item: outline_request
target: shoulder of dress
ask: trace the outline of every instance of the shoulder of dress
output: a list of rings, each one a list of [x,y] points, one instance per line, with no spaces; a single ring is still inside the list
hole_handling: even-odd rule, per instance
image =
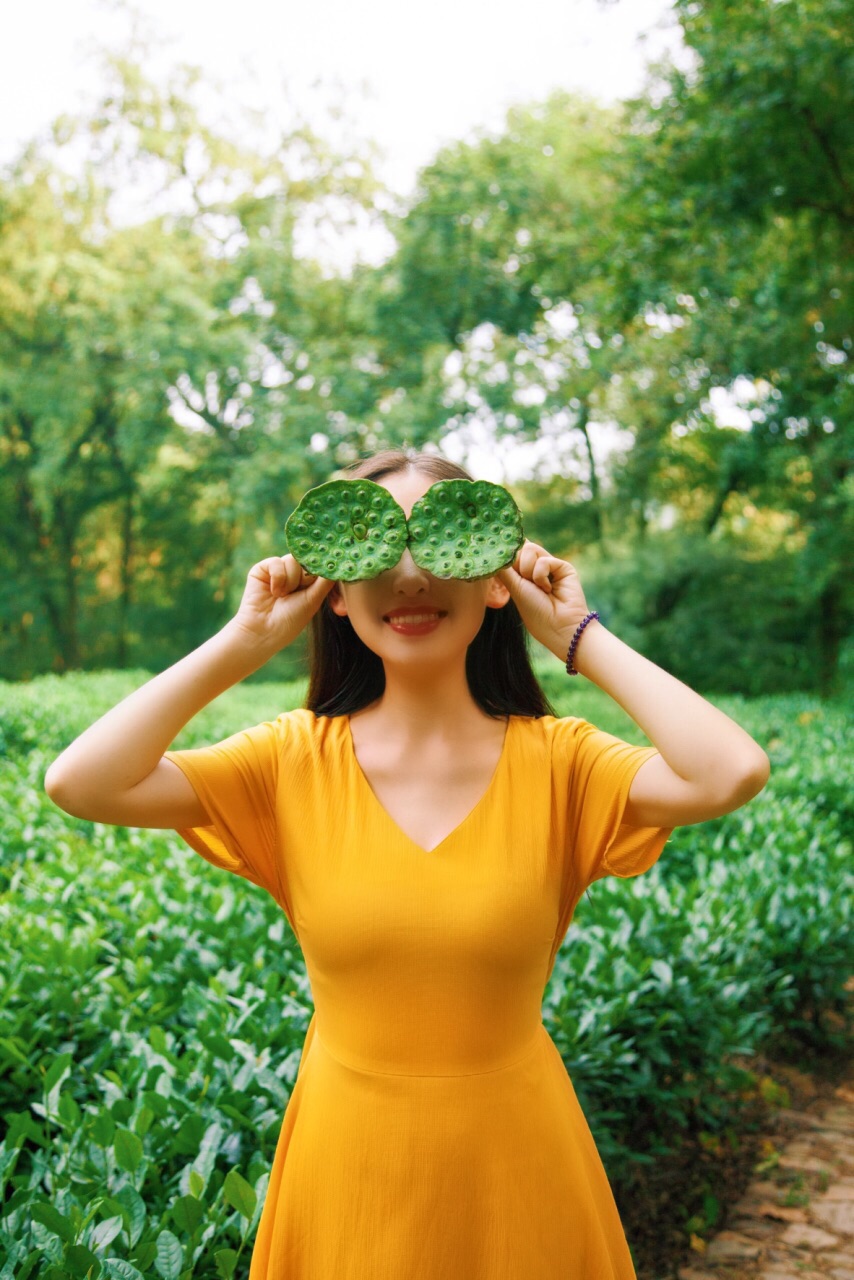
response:
[[[293,726],[304,727],[313,727],[314,723],[317,719],[314,713],[306,708],[299,707],[282,712],[275,718],[275,723],[286,728]]]
[[[347,717],[338,716],[334,717],[316,715],[313,711],[306,708],[296,708],[279,714],[274,722],[280,743],[299,743],[304,746],[321,744],[329,738],[341,733],[342,725],[346,724]]]
[[[584,750],[587,744],[596,733],[595,726],[582,718],[573,716],[544,716],[531,721],[530,724],[541,726],[537,735],[538,740],[542,741],[547,748],[553,761],[560,760],[571,764],[577,759],[579,752]]]
[[[535,728],[537,732],[547,737],[571,737],[588,727],[588,722],[578,717],[545,715],[538,717],[523,717],[525,723]]]

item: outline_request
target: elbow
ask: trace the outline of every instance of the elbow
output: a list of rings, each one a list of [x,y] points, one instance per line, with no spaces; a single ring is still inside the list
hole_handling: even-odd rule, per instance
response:
[[[64,812],[72,816],[86,818],[86,814],[82,812],[79,802],[79,790],[72,785],[62,771],[57,758],[48,768],[44,778],[44,790],[52,802]]]
[[[45,774],[43,784],[44,790],[48,796],[54,803],[58,803],[58,796],[61,784],[57,758],[50,764]]]
[[[732,793],[732,808],[737,808],[746,803],[762,791],[769,780],[771,768],[769,757],[765,751],[757,745],[754,751],[742,761],[735,775]]]

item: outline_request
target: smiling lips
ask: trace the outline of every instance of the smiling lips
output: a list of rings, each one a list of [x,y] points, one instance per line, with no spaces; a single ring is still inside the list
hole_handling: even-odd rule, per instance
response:
[[[393,630],[413,634],[425,633],[435,628],[442,618],[446,616],[447,612],[422,606],[401,608],[385,616],[384,621],[388,622]]]

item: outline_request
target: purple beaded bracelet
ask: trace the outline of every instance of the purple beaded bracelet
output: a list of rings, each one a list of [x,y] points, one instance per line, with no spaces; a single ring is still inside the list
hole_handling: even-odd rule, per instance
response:
[[[575,653],[578,643],[585,628],[592,620],[599,620],[600,616],[597,611],[591,611],[585,616],[576,629],[569,647],[566,665],[567,674],[571,676],[575,676],[579,674],[573,667],[573,662]]]

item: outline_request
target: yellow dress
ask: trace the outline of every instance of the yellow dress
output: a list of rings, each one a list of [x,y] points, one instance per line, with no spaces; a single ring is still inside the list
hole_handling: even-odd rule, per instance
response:
[[[191,781],[212,822],[179,833],[206,860],[264,887],[283,909],[302,948],[315,1006],[285,1113],[251,1260],[249,1280],[634,1280],[634,1269],[607,1175],[561,1056],[541,1020],[542,996],[576,904],[588,884],[607,875],[637,876],[658,859],[670,830],[629,827],[620,822],[633,776],[655,749],[634,747],[576,718],[509,716],[500,760],[485,793],[463,821],[429,853],[408,838],[380,805],[357,761],[348,716],[322,717],[298,708],[206,748],[166,753]]]

